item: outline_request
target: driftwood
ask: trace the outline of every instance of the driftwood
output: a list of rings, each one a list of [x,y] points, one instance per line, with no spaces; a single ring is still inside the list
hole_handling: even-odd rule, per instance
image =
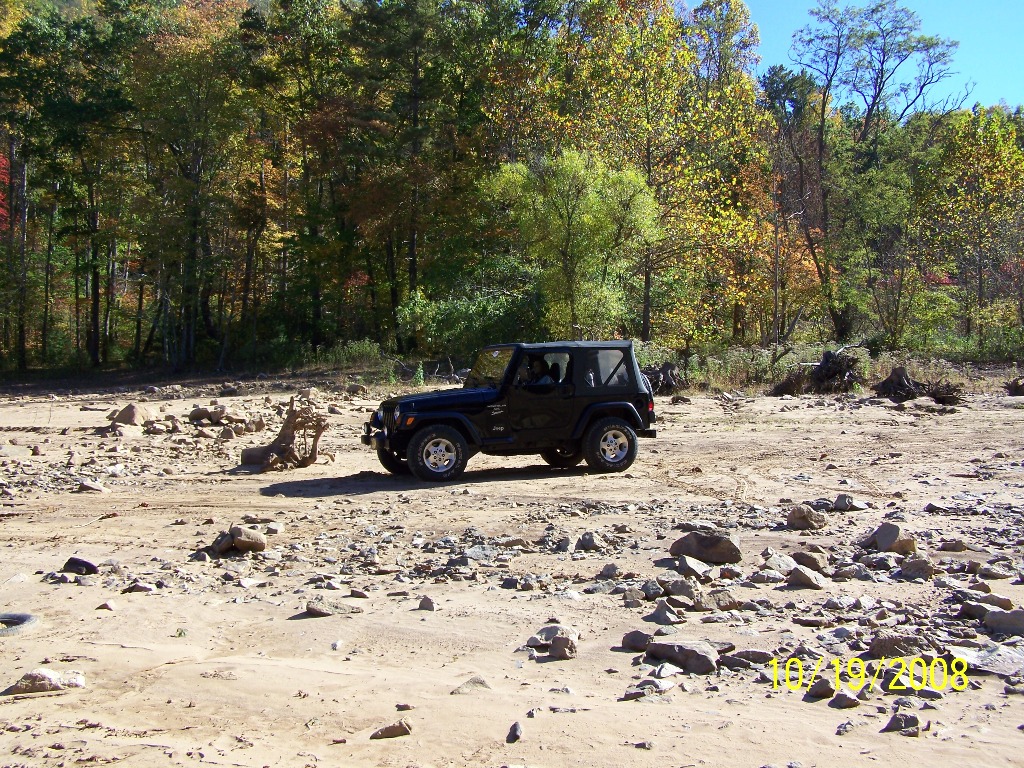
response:
[[[1020,377],[1015,379],[1007,381],[1004,386],[1010,396],[1024,396],[1024,377]]]
[[[672,362],[664,362],[660,368],[648,367],[641,371],[649,380],[654,394],[671,394],[686,387],[684,378],[680,374],[679,367]]]
[[[863,382],[856,370],[858,362],[855,358],[844,353],[848,346],[834,351],[828,350],[823,353],[822,358],[818,363],[806,364],[792,372],[771,390],[770,396],[796,395],[808,393],[827,394],[851,391],[855,385]]]
[[[260,465],[262,472],[274,469],[310,466],[317,461],[319,440],[328,425],[326,416],[317,413],[313,405],[306,405],[296,408],[294,396],[285,415],[285,421],[273,442],[265,446],[242,449],[241,460],[242,465]]]
[[[963,386],[944,380],[921,382],[913,379],[905,367],[900,366],[893,369],[887,378],[872,387],[877,395],[888,398],[895,402],[902,402],[924,396],[930,397],[937,403],[943,405],[956,405],[962,402]]]

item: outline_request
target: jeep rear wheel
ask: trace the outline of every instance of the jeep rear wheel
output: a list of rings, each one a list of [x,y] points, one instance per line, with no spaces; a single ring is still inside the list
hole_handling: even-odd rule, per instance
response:
[[[638,445],[635,431],[628,423],[618,418],[611,417],[599,420],[588,429],[583,444],[583,455],[590,468],[602,472],[620,472],[628,469],[636,458]]]
[[[451,427],[440,425],[424,427],[415,434],[409,444],[407,455],[409,469],[421,480],[432,482],[454,480],[465,470],[469,455],[468,447],[465,439],[459,431]]]
[[[397,475],[406,475],[410,474],[410,469],[406,460],[396,452],[385,448],[377,448],[377,456],[380,463],[389,473]]]
[[[581,449],[571,450],[558,448],[545,450],[540,453],[543,460],[552,467],[567,469],[577,466],[583,459],[583,453]]]

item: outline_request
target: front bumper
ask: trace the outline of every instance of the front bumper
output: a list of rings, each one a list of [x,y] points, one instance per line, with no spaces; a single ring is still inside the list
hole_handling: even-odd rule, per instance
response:
[[[374,431],[374,429],[370,423],[364,423],[363,428],[363,433],[360,437],[360,442],[365,445],[377,450],[383,449],[387,447],[387,436],[385,432],[381,430]]]

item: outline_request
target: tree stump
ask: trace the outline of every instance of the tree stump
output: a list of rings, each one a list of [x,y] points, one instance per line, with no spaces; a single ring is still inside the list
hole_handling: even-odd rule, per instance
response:
[[[312,405],[306,405],[296,408],[294,396],[290,402],[284,423],[274,441],[265,446],[246,448],[241,452],[241,465],[260,465],[262,473],[269,470],[311,466],[317,460],[319,440],[328,425],[326,415],[318,414]]]
[[[924,383],[913,380],[905,367],[900,366],[893,369],[887,378],[871,387],[879,396],[886,397],[896,402],[901,402],[914,399],[925,394],[927,388]]]
[[[1019,378],[1008,381],[1004,385],[1007,391],[1010,396],[1024,396],[1024,377],[1019,377]]]

